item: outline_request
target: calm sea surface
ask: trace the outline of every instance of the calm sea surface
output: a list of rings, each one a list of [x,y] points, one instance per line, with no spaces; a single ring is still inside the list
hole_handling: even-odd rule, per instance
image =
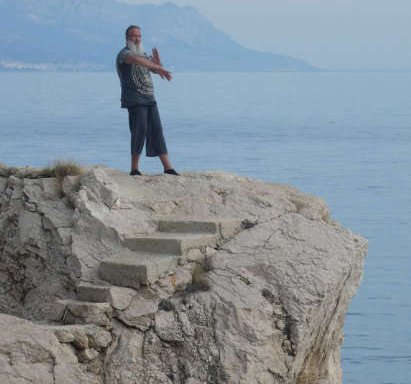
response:
[[[334,218],[369,240],[369,252],[366,262],[364,279],[346,317],[345,334],[342,356],[345,384],[411,384],[411,376],[411,73],[209,73],[201,74],[177,73],[171,83],[156,81],[156,92],[170,154],[175,168],[180,171],[207,170],[225,170],[263,180],[291,184],[303,191],[324,198],[328,203]],[[115,73],[0,73],[0,161],[9,165],[43,166],[57,159],[68,158],[87,164],[101,163],[125,171],[129,170],[129,136],[126,111],[119,108],[119,84]],[[143,157],[141,167],[145,173],[162,172],[158,159]]]

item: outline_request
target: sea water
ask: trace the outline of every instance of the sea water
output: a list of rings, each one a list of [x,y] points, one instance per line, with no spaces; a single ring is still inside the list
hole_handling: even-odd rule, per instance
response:
[[[363,280],[346,317],[342,361],[345,384],[411,384],[411,259],[410,255],[411,221],[411,73],[324,72],[320,73],[176,73],[172,82],[155,81],[156,93],[170,156],[177,171],[223,170],[267,181],[291,184],[304,192],[320,196],[327,201],[333,217],[345,226],[367,238],[369,245]],[[115,73],[0,73],[0,162],[18,166],[45,166],[57,159],[73,159],[82,164],[104,164],[127,172],[129,168],[129,136],[127,114],[119,105],[119,83]],[[162,173],[159,159],[142,157],[140,168],[145,173]]]

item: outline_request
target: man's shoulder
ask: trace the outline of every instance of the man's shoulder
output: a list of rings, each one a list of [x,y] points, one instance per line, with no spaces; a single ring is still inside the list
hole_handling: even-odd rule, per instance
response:
[[[128,47],[124,47],[119,51],[117,56],[120,56],[126,54],[130,54],[131,52],[131,51]]]
[[[121,49],[117,55],[117,62],[122,63],[124,60],[125,56],[131,54],[131,50],[127,47],[125,47]]]

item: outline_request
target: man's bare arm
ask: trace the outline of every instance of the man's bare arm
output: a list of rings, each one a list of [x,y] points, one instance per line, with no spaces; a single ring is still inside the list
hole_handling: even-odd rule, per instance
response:
[[[171,72],[162,67],[161,65],[157,64],[143,56],[136,55],[131,53],[125,56],[124,61],[128,64],[132,64],[132,63],[141,65],[158,74],[162,77],[164,77],[168,80],[171,80],[172,77]]]

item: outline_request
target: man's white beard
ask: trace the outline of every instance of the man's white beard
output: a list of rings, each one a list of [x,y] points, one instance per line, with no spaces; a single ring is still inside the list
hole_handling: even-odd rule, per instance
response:
[[[134,53],[138,55],[144,56],[145,53],[144,48],[142,42],[138,44],[136,44],[132,41],[131,40],[127,40],[127,47]]]

